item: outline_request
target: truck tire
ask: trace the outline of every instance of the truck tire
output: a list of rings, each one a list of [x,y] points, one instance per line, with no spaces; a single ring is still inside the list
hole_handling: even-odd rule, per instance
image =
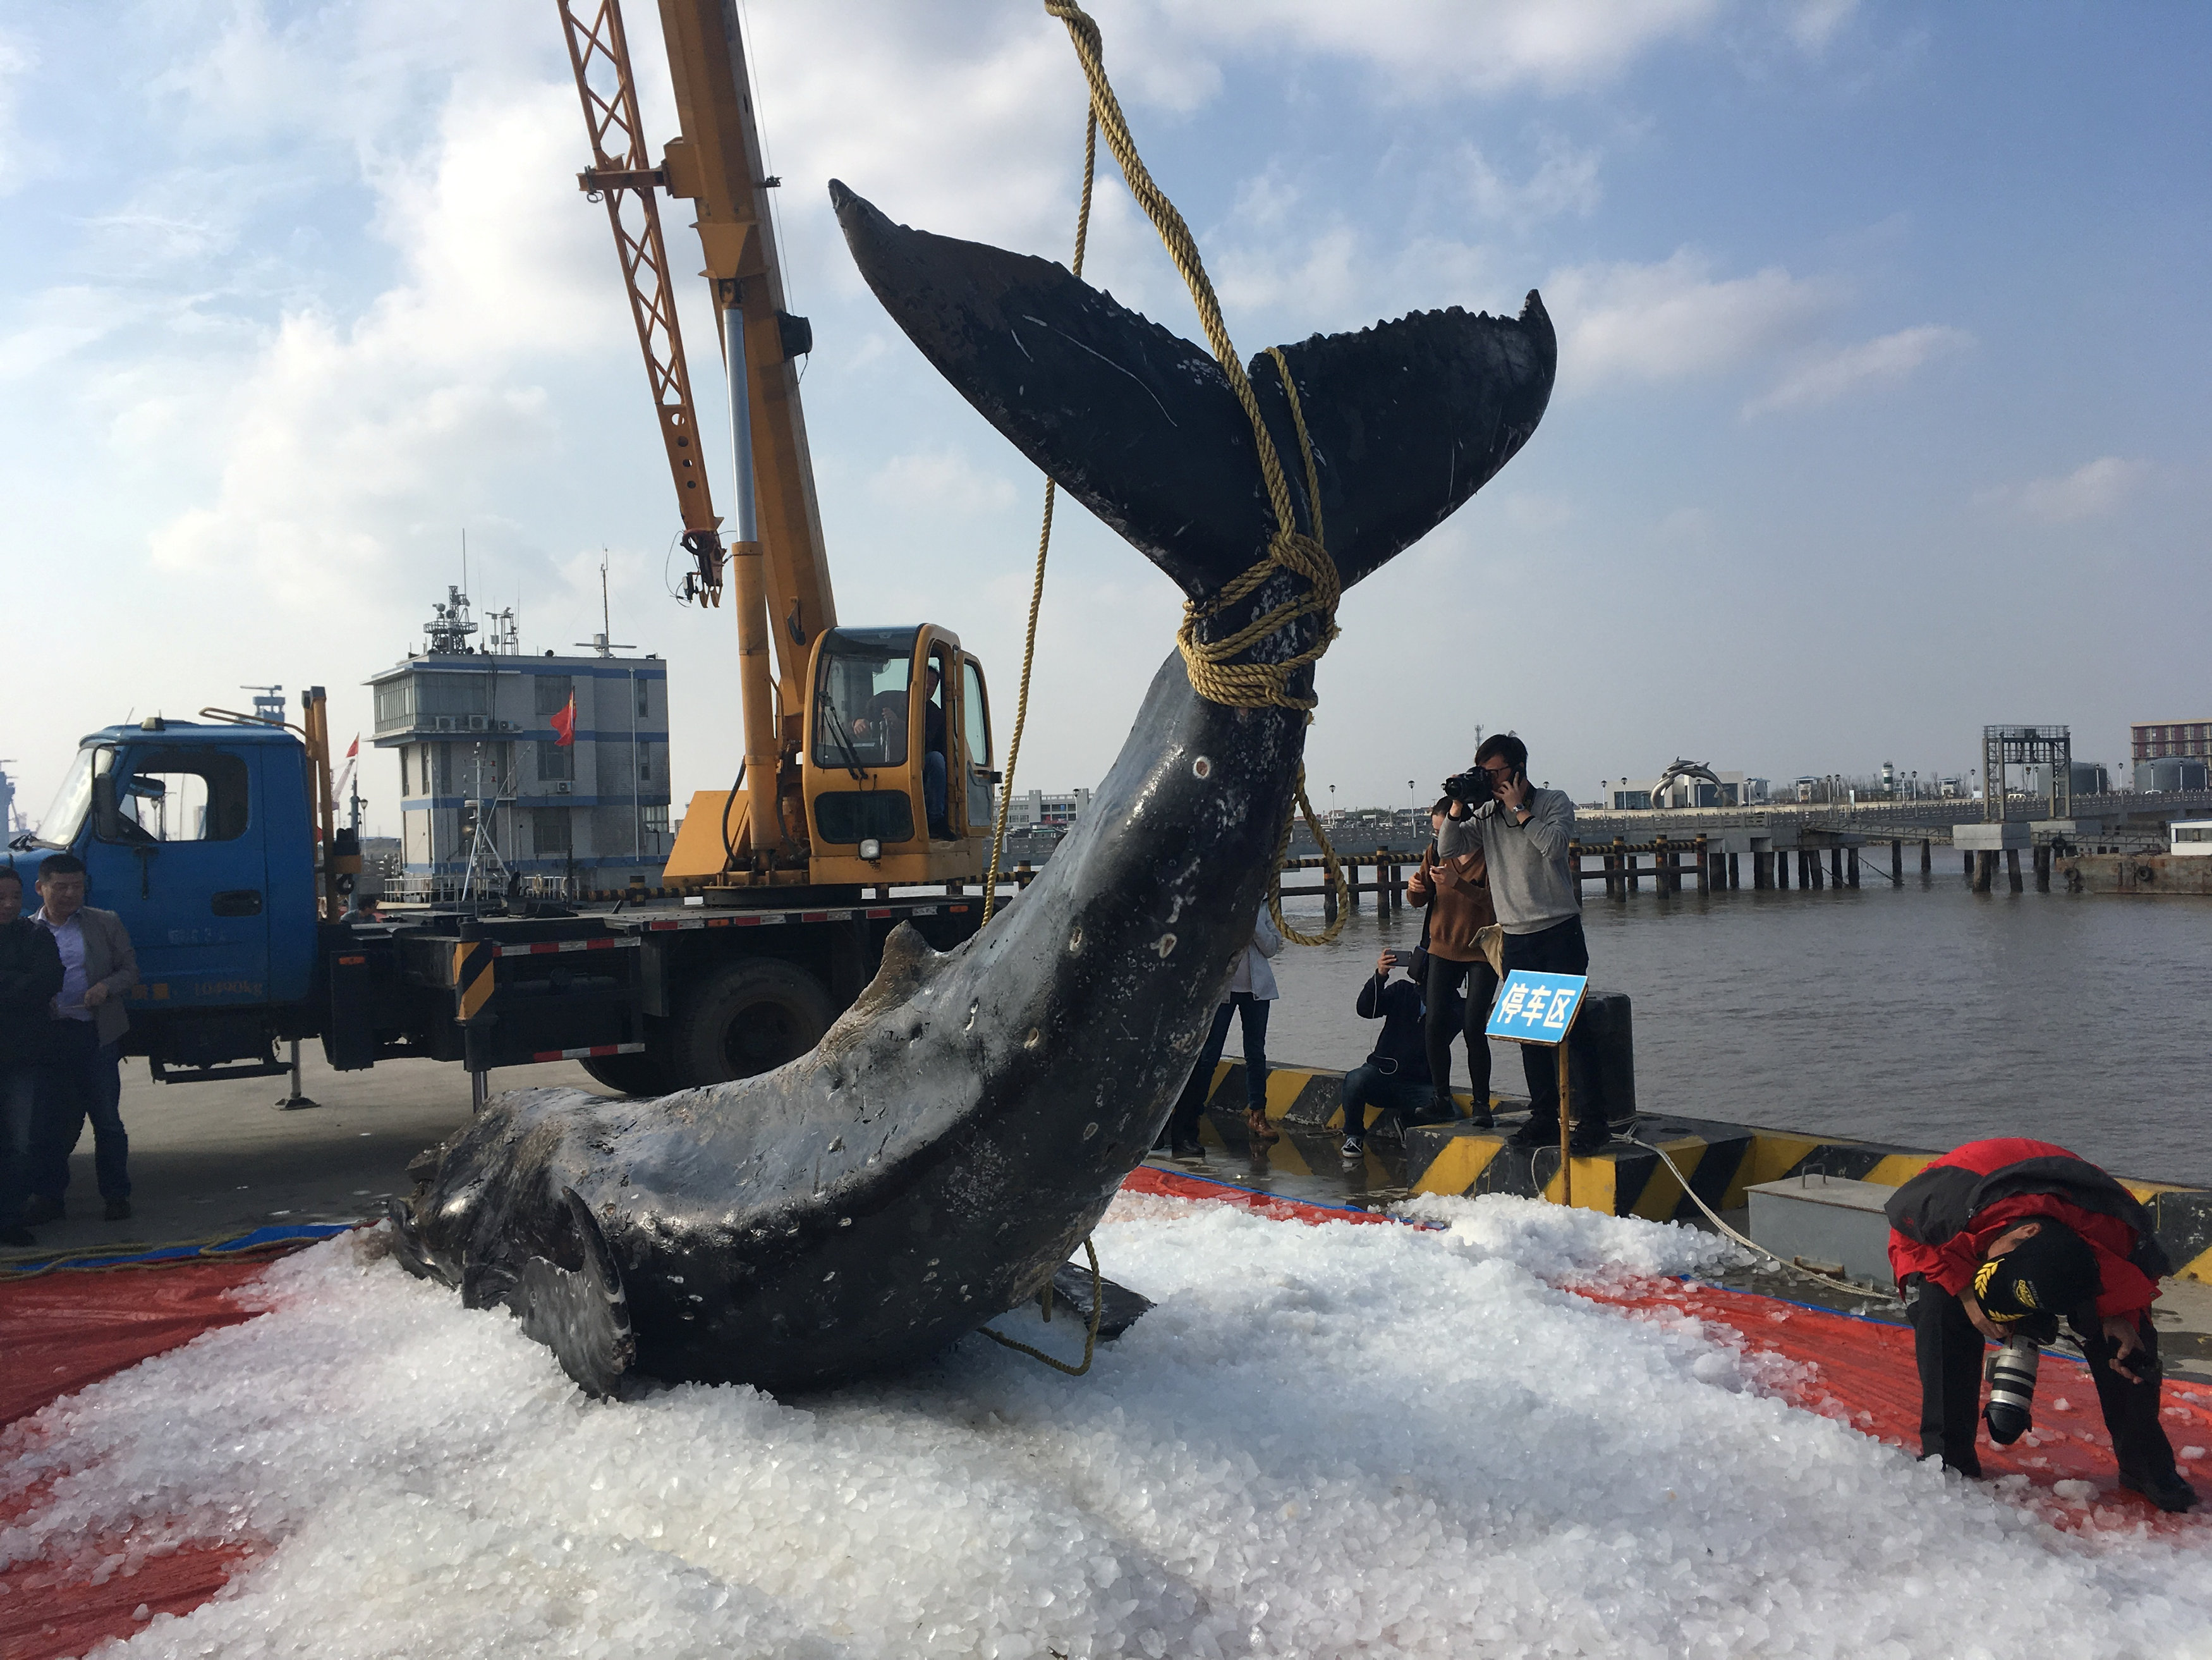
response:
[[[579,1063],[589,1076],[603,1086],[629,1096],[650,1098],[668,1094],[676,1087],[663,1061],[649,1051],[583,1059]]]
[[[827,991],[814,976],[795,965],[774,958],[730,964],[714,974],[690,995],[676,1021],[671,1059],[678,1087],[702,1086],[769,1071],[810,1051],[819,1041],[835,1014]]]

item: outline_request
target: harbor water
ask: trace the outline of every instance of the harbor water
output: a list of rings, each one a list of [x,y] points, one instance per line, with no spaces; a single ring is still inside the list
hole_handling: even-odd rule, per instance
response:
[[[1586,898],[1593,983],[1632,999],[1640,1109],[1941,1150],[1980,1137],[2014,1134],[2052,1140],[2128,1177],[2212,1185],[2212,900],[2118,898],[2033,891],[1974,896],[1958,875],[1908,876],[1900,889],[1870,868],[1861,888]],[[1285,949],[1275,965],[1283,995],[1271,1018],[1267,1048],[1275,1061],[1345,1069],[1360,1063],[1378,1030],[1353,1012],[1359,980],[1382,948],[1410,952],[1419,938],[1420,912],[1408,908],[1379,920],[1371,908],[1353,916],[1332,946]],[[1494,1045],[1493,1088],[1516,1096],[1524,1091],[1518,1055]],[[1296,901],[1301,927],[1318,923],[1318,902]],[[1455,1047],[1454,1084],[1466,1086],[1465,1057]]]

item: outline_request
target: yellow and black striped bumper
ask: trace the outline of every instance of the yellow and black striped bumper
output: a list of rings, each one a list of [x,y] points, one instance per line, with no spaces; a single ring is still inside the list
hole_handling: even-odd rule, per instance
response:
[[[1919,1172],[1937,1154],[1890,1144],[1825,1138],[1796,1132],[1647,1113],[1638,1120],[1638,1139],[1664,1148],[1698,1197],[1718,1211],[1747,1205],[1747,1189],[1759,1183],[1814,1173],[1896,1187]],[[1415,1192],[1456,1195],[1500,1193],[1558,1199],[1560,1185],[1557,1148],[1512,1149],[1499,1131],[1479,1131],[1465,1123],[1416,1128],[1407,1134],[1409,1183]],[[1681,1183],[1653,1152],[1618,1141],[1597,1155],[1573,1159],[1573,1194],[1577,1207],[1655,1220],[1688,1220],[1698,1213]],[[2151,1212],[2156,1232],[2180,1277],[2212,1284],[2212,1190],[2122,1179]],[[1295,1128],[1335,1128],[1341,1123],[1341,1073],[1326,1069],[1271,1066],[1265,1090],[1267,1116]],[[1228,1058],[1217,1065],[1207,1105],[1241,1111],[1247,1102],[1243,1061]],[[1493,1107],[1511,1112],[1526,1104],[1492,1097]],[[1464,1109],[1471,1098],[1462,1090],[1456,1096]]]

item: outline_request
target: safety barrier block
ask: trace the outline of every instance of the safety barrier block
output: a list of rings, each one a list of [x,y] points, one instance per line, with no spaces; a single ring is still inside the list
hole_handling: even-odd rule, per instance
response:
[[[1556,1147],[1514,1148],[1501,1134],[1463,1125],[1419,1127],[1407,1134],[1408,1161],[1419,1193],[1503,1193],[1556,1200],[1561,1196],[1560,1159]],[[1575,1205],[1607,1213],[1657,1220],[1686,1219],[1698,1213],[1682,1182],[1656,1154],[1644,1147],[1618,1140],[1597,1153],[1571,1160]],[[1656,1116],[1644,1118],[1638,1138],[1665,1150],[1698,1197],[1716,1207],[1745,1162],[1752,1138],[1742,1128]]]
[[[1267,1088],[1267,1109],[1269,1118],[1304,1128],[1333,1128],[1341,1127],[1342,1073],[1330,1069],[1270,1066]],[[1244,1061],[1233,1058],[1218,1061],[1206,1101],[1208,1108],[1240,1112],[1245,1110]],[[1472,1094],[1467,1090],[1457,1090],[1454,1095],[1463,1111],[1471,1110]],[[1492,1107],[1521,1105],[1492,1095]]]
[[[1717,1212],[1745,1208],[1750,1188],[1769,1182],[1817,1175],[1894,1187],[1908,1181],[1939,1155],[1928,1150],[1667,1115],[1646,1114],[1638,1121],[1638,1139],[1662,1146],[1690,1179],[1691,1189]],[[1508,1149],[1502,1134],[1463,1123],[1415,1128],[1407,1137],[1414,1191],[1455,1194],[1498,1192],[1557,1199],[1560,1187],[1556,1150]],[[1572,1161],[1577,1205],[1614,1214],[1686,1220],[1698,1213],[1678,1179],[1649,1152],[1617,1142],[1598,1154]],[[2212,1284],[2212,1190],[2120,1178],[2150,1209],[2156,1233],[2180,1277]],[[1340,1128],[1342,1073],[1320,1067],[1271,1066],[1266,1093],[1268,1117],[1303,1128]],[[1210,1108],[1241,1113],[1247,1104],[1242,1059],[1219,1061],[1206,1102]],[[1525,1110],[1525,1101],[1492,1095],[1492,1110],[1506,1112]],[[1464,1111],[1472,1096],[1463,1089],[1454,1093]]]
[[[2175,1277],[2212,1284],[2212,1192],[2198,1189],[2166,1189],[2154,1195],[2150,1202],[2155,1232],[2174,1266]]]

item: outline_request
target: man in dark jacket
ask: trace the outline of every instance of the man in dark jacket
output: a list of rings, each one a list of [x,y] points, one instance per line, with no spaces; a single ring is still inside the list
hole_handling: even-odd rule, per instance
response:
[[[21,1223],[21,1210],[27,1195],[37,1078],[46,1056],[49,1002],[61,988],[64,970],[55,940],[45,930],[22,916],[23,883],[13,865],[0,865],[0,1243],[23,1247],[37,1243]]]
[[[95,1130],[95,1173],[107,1220],[124,1220],[131,1216],[127,1134],[120,1114],[120,1043],[130,1024],[124,997],[138,982],[135,950],[125,926],[116,913],[85,904],[88,879],[84,865],[73,855],[58,853],[40,861],[37,886],[43,905],[34,921],[52,938],[64,965],[64,980],[47,1027],[48,1059],[40,1080],[26,1221],[62,1220],[72,1152],[88,1117]]]
[[[1370,1107],[1379,1110],[1386,1124],[1395,1118],[1400,1132],[1431,1103],[1431,1087],[1424,1030],[1425,1002],[1419,988],[1410,980],[1390,981],[1389,973],[1399,963],[1398,952],[1385,951],[1377,957],[1375,973],[1363,982],[1355,1006],[1360,1018],[1383,1020],[1382,1031],[1365,1062],[1345,1075],[1342,1083],[1344,1138],[1340,1150],[1347,1159],[1364,1156]]]
[[[2121,1484],[2170,1512],[2191,1509],[2197,1495],[2179,1473],[2158,1414],[2161,1373],[2149,1308],[2170,1266],[2141,1202],[2100,1168],[2054,1144],[2014,1137],[1969,1143],[1942,1157],[1898,1189],[1887,1205],[1891,1262],[1913,1327],[1922,1392],[1922,1454],[1977,1478],[1981,1473],[1976,1443],[1984,1343],[2027,1335],[2040,1344],[2056,1341],[2062,1315],[2079,1338],[2116,1452]]]

